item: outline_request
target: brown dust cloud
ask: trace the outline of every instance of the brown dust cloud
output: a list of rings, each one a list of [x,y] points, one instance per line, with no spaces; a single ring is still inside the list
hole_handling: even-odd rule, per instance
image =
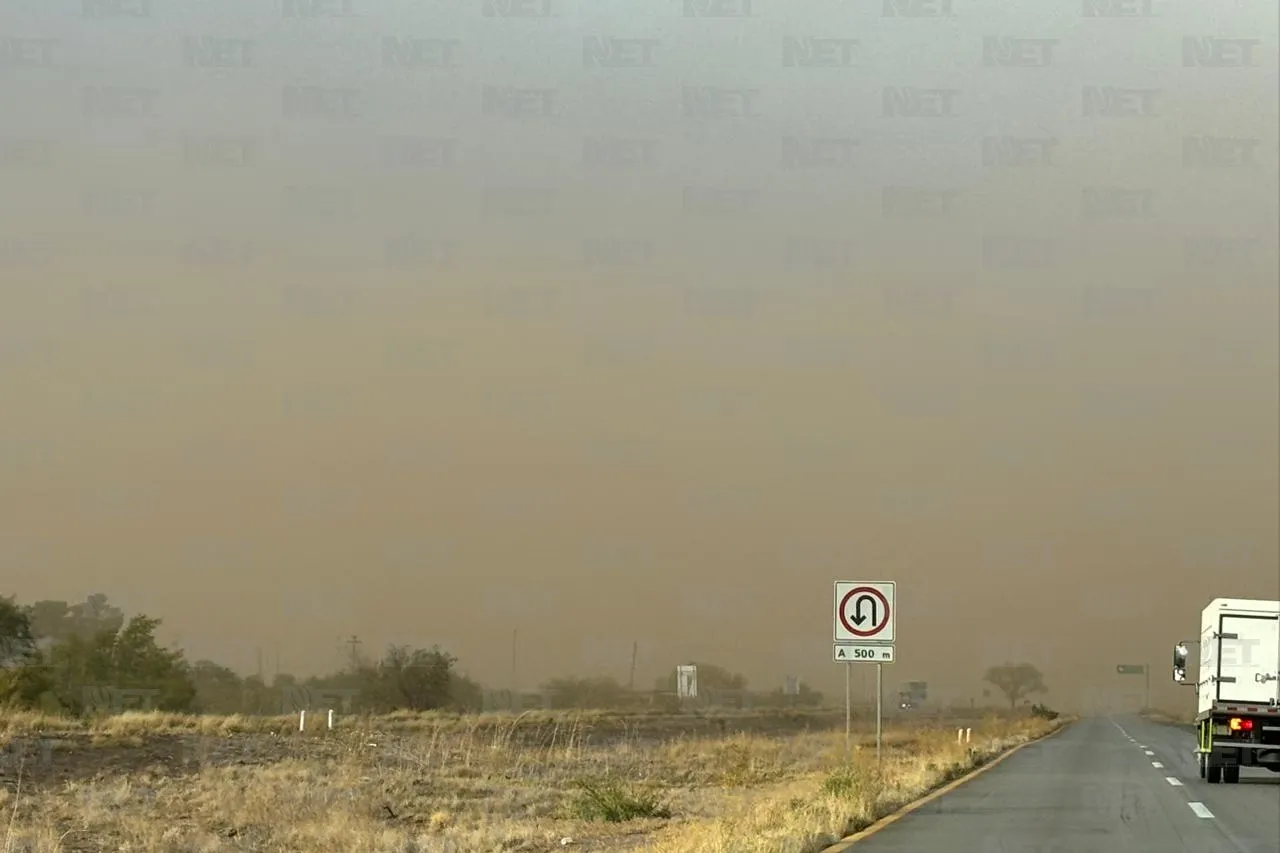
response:
[[[690,659],[721,664],[770,689],[790,675],[838,696],[845,673],[830,657],[835,580],[896,581],[898,646],[885,685],[924,679],[940,700],[981,701],[986,666],[1025,659],[1044,671],[1054,708],[1136,708],[1142,681],[1116,676],[1116,664],[1151,664],[1153,703],[1179,709],[1189,698],[1167,678],[1170,646],[1198,633],[1198,612],[1211,598],[1280,596],[1280,365],[1277,286],[1276,11],[1165,9],[1141,22],[1083,13],[1072,4],[965,4],[944,30],[923,19],[944,2],[778,12],[737,4],[503,4],[401,4],[278,4],[152,9],[145,16],[52,14],[50,4],[8,3],[0,90],[0,594],[73,600],[101,591],[126,611],[163,618],[163,639],[248,673],[258,662],[303,675],[337,668],[352,634],[370,655],[390,643],[445,647],[484,685],[529,687],[558,674],[605,674],[644,685]]]

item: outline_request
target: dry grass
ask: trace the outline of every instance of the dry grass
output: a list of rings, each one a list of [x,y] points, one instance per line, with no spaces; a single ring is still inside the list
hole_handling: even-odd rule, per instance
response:
[[[1057,723],[987,719],[963,723],[974,728],[970,745],[958,744],[952,725],[885,729],[883,766],[877,771],[873,734],[861,729],[846,762],[843,730],[795,731],[813,720],[772,720],[774,732],[755,715],[723,717],[724,723],[673,716],[539,713],[466,717],[404,714],[375,718],[347,718],[333,731],[296,732],[297,720],[128,714],[87,723],[23,715],[0,715],[0,742],[39,734],[49,745],[0,766],[0,850],[4,853],[219,853],[223,851],[334,853],[493,853],[497,851],[658,851],[672,853],[798,853],[817,850],[1010,746],[1051,730]]]

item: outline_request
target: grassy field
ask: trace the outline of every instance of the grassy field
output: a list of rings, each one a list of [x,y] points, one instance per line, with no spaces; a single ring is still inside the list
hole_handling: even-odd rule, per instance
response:
[[[972,728],[971,743],[957,744],[956,725],[942,721],[895,723],[885,729],[883,763],[877,769],[873,729],[860,722],[846,761],[842,714],[633,715],[592,713],[457,716],[420,714],[344,718],[329,732],[321,714],[301,733],[296,719],[125,714],[89,723],[0,712],[0,743],[11,746],[0,768],[0,850],[4,853],[219,853],[226,851],[333,853],[493,853],[500,851],[651,851],[665,853],[805,853],[825,846],[1006,749],[1051,730],[1059,723],[991,717],[957,723]]]

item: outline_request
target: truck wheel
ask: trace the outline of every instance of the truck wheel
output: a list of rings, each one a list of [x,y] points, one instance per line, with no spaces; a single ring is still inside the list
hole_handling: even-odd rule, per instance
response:
[[[1202,753],[1198,753],[1197,758],[1199,777],[1202,779],[1206,778],[1207,757]]]
[[[1238,765],[1225,768],[1223,774],[1223,782],[1229,784],[1235,784],[1239,782],[1240,774],[1240,769]]]
[[[1222,771],[1223,769],[1221,765],[1211,765],[1206,768],[1206,779],[1209,784],[1219,784],[1222,780]]]

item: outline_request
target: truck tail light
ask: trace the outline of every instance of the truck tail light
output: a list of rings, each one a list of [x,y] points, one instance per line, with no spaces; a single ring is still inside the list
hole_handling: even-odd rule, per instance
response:
[[[1242,718],[1231,718],[1228,725],[1232,732],[1249,731],[1253,730],[1253,720]]]

